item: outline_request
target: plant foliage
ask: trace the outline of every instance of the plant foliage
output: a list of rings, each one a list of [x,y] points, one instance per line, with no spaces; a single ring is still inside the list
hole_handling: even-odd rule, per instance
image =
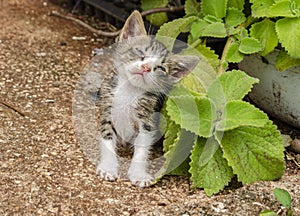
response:
[[[258,53],[263,56],[267,55],[275,49],[280,43],[286,55],[280,55],[290,57],[285,60],[283,65],[281,59],[276,62],[277,70],[284,70],[299,64],[300,58],[300,53],[297,48],[300,47],[300,0],[282,0],[278,1],[270,0],[250,0],[250,5],[248,1],[242,0],[202,0],[200,3],[195,0],[186,0],[184,6],[186,16],[180,19],[176,19],[162,26],[159,31],[161,35],[172,37],[182,32],[190,32],[189,44],[192,45],[195,41],[200,40],[203,42],[207,37],[222,38],[227,38],[229,43],[223,52],[224,56],[222,64],[226,66],[230,63],[237,63],[243,60],[243,56],[254,53]],[[163,7],[167,5],[169,1],[163,0],[156,0],[154,1],[142,0],[142,8],[144,10],[156,7]],[[159,13],[146,17],[153,24],[159,26],[167,21],[167,17],[166,13]]]
[[[241,11],[250,11],[250,5],[243,0],[203,0],[199,3],[195,0],[185,0],[185,16],[162,25],[156,36],[171,50],[177,37],[181,33],[188,33],[188,42],[189,48],[183,50],[184,54],[190,54],[199,55],[200,61],[194,71],[172,90],[163,110],[166,121],[166,130],[164,144],[164,149],[166,161],[160,176],[167,174],[189,175],[194,187],[204,188],[208,196],[219,192],[236,176],[241,183],[246,184],[261,180],[272,180],[280,178],[285,169],[284,158],[284,149],[279,131],[262,111],[242,99],[258,81],[239,70],[226,71],[230,62],[239,63],[245,55],[256,53],[267,55],[281,42],[287,51],[283,50],[278,65],[283,69],[298,64],[294,60],[297,54],[291,47],[291,43],[300,43],[296,37],[283,35],[292,31],[299,34],[298,22],[291,22],[291,19],[298,19],[298,6],[295,2],[292,6],[285,1],[262,0],[260,5],[258,0],[251,0],[253,13],[249,15]],[[220,59],[206,44],[207,37],[222,38],[228,38]],[[273,15],[279,10],[280,4],[284,5],[284,10],[280,16],[285,18],[277,20],[273,19]],[[288,32],[287,28],[294,28]],[[292,12],[287,9],[292,7]],[[169,37],[165,41],[163,37]],[[259,21],[256,17],[262,18]]]

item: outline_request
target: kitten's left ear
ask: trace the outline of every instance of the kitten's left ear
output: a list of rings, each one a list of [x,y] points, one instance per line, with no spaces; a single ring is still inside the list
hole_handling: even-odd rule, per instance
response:
[[[169,65],[170,75],[175,78],[175,82],[179,82],[179,81],[190,73],[198,63],[200,59],[198,58],[200,57],[189,55],[171,55],[168,60]]]
[[[145,29],[142,17],[140,13],[136,10],[127,18],[127,19],[123,27],[119,36],[119,41],[125,40],[129,38],[130,37],[140,36],[147,35],[147,33]]]

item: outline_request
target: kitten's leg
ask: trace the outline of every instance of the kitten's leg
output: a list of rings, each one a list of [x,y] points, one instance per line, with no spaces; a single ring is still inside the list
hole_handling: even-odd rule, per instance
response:
[[[100,157],[101,157],[98,165],[96,169],[96,173],[103,179],[109,181],[115,181],[118,177],[118,170],[119,166],[116,151],[116,143],[114,139],[105,139],[101,137],[100,138]]]
[[[132,184],[141,187],[146,187],[150,185],[152,183],[153,179],[151,175],[147,172],[148,157],[151,146],[153,144],[154,136],[153,132],[148,132],[144,131],[146,132],[140,132],[136,138],[134,144],[134,153],[130,166],[128,173],[128,176]]]

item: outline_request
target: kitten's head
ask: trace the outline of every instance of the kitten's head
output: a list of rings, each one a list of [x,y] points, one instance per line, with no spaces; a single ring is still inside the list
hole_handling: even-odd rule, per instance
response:
[[[119,42],[116,47],[116,54],[114,58],[115,67],[119,76],[125,78],[134,86],[149,91],[167,92],[174,83],[179,81],[184,77],[197,65],[199,58],[195,56],[183,55],[175,55],[169,52],[164,45],[152,37],[147,35],[141,15],[138,11],[134,11],[126,21],[119,37]]]

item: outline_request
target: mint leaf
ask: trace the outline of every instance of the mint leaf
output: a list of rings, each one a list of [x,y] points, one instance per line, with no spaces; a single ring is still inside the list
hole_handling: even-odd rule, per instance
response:
[[[206,98],[200,98],[189,96],[184,96],[180,97],[169,97],[167,101],[167,105],[166,109],[168,114],[173,121],[178,124],[183,128],[196,134],[205,137],[210,137],[212,134],[213,121],[215,113],[214,109],[210,101]]]
[[[183,162],[184,163],[189,157],[195,141],[197,137],[196,135],[183,129],[178,132],[178,137],[170,148],[164,155],[166,159],[163,169],[159,172],[164,175],[169,174],[176,169],[178,170],[176,172],[186,172],[185,166],[181,166]],[[178,167],[180,167],[180,165],[184,170],[179,170]]]
[[[216,140],[213,135],[212,137],[210,137],[206,140],[205,145],[202,151],[201,155],[199,159],[199,165],[202,166],[206,165],[211,159],[212,158],[219,147],[219,144],[217,140]]]
[[[296,17],[296,15],[291,9],[291,1],[289,0],[280,0],[282,1],[275,2],[269,9],[268,13],[268,17]]]
[[[235,8],[242,11],[244,7],[244,2],[245,4],[244,0],[228,0],[228,4],[227,7],[230,8]]]
[[[251,26],[250,33],[251,37],[255,38],[259,40],[263,48],[261,55],[264,56],[274,50],[278,43],[278,38],[275,29],[275,23],[272,21],[268,19],[264,19],[263,21],[256,23]]]
[[[225,58],[226,58],[226,61],[234,63],[237,63],[242,61],[244,56],[239,50],[239,47],[237,43],[233,43],[229,48]]]
[[[172,50],[173,45],[175,40],[178,36],[180,33],[189,31],[193,22],[198,19],[198,18],[194,16],[190,16],[190,17],[176,19],[161,26],[156,35],[158,40],[162,42],[169,50]],[[173,39],[173,40],[171,39],[172,37]]]
[[[178,125],[173,121],[166,115],[165,117],[167,120],[166,132],[165,132],[163,144],[163,151],[165,152],[169,151],[169,150],[173,144],[174,144],[176,139],[178,139],[179,134],[180,130],[180,126]]]
[[[160,12],[162,13],[157,13],[146,16],[146,18],[150,23],[154,25],[159,26],[168,21],[168,18],[166,13],[164,12]],[[154,0],[156,1],[141,0],[141,7],[143,11],[148,10],[154,8],[160,7],[164,7],[168,4],[168,0]]]
[[[239,70],[234,70],[224,73],[215,80],[211,85],[208,90],[208,97],[216,104],[218,108],[225,106],[226,103],[233,100],[239,100],[243,99],[246,94],[250,91],[253,85],[253,84],[258,83],[258,79],[250,77],[245,73]]]
[[[231,101],[226,104],[224,111],[221,116],[221,120],[217,123],[216,128],[216,130],[221,131],[225,131],[234,129],[241,126],[249,126],[262,127],[266,124],[268,120],[268,116],[264,113],[252,105],[246,102],[236,100],[238,101]]]
[[[198,46],[194,48],[190,46],[182,52],[183,54],[188,55],[194,55],[199,57],[200,59],[198,63],[191,73],[179,83],[186,87],[185,88],[196,94],[199,94],[206,93],[208,86],[216,79],[217,75],[216,68],[217,70],[217,65],[219,64],[219,60],[217,55],[207,47],[203,45],[198,45]]]
[[[260,42],[260,41],[255,38],[252,37],[242,38],[239,48],[239,50],[241,53],[248,54],[252,54],[258,52],[262,50],[262,46]]]
[[[245,184],[260,180],[274,180],[280,178],[284,172],[285,168],[284,157],[284,149],[280,133],[270,121],[263,127],[240,127],[233,130],[227,131],[223,134],[223,137],[218,139],[223,150],[223,156],[227,159],[228,163],[232,168],[234,173],[238,175],[238,180]]]
[[[210,15],[214,16],[218,18],[224,18],[226,14],[227,2],[227,0],[203,0],[201,1],[202,13],[205,15]]]
[[[300,65],[300,58],[296,59],[291,57],[286,51],[282,50],[281,50],[277,56],[275,65],[277,70],[279,71],[283,71],[291,67],[295,66]]]
[[[289,192],[283,189],[277,188],[274,189],[274,194],[277,199],[284,207],[288,209],[292,207],[291,206],[292,200],[290,195]]]
[[[204,45],[201,45],[201,44],[194,48],[201,54],[201,55],[205,57],[211,67],[212,67],[216,70],[219,65],[219,59],[217,54],[215,54],[214,50],[213,50],[208,47]],[[214,78],[216,78],[215,76]]]
[[[250,3],[252,3],[251,9],[252,13],[252,16],[257,18],[262,17],[268,17],[268,12],[269,8],[273,5],[274,1],[272,0],[250,0]]]
[[[190,164],[190,168],[189,172],[191,173],[191,179],[193,186],[203,188],[208,196],[218,192],[224,188],[230,181],[233,176],[232,169],[228,165],[227,161],[222,157],[222,151],[220,147],[216,150],[212,157],[205,165],[201,166],[201,155],[203,155],[203,151],[207,140],[203,138],[198,138],[195,144],[190,157],[191,161]]]
[[[225,23],[227,28],[234,27],[246,21],[246,19],[245,15],[240,9],[234,8],[228,8],[226,17],[225,18]]]
[[[185,13],[186,15],[190,15],[192,14],[194,15],[198,13],[199,11],[198,12],[200,5],[196,0],[186,0],[185,3],[184,7]]]
[[[276,30],[279,40],[280,41],[282,45],[291,57],[296,58],[300,58],[300,54],[299,50],[300,44],[300,19],[299,17],[297,18],[285,18],[281,19],[276,22]]]
[[[207,15],[202,19],[208,22],[209,24],[219,22],[223,22],[223,20],[212,15]]]
[[[204,37],[212,37],[221,38],[226,37],[226,30],[224,24],[225,23],[217,22],[211,23],[202,19],[197,20],[199,21],[194,22],[191,28],[191,36],[192,34],[193,38]]]

